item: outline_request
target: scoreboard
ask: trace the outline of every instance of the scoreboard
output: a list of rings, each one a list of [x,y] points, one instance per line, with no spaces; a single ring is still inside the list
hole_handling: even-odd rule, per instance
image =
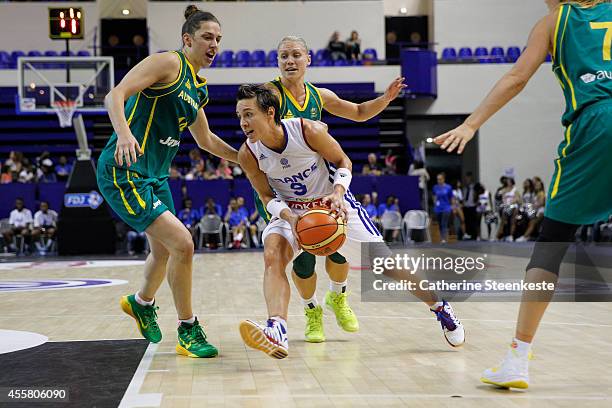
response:
[[[62,7],[60,8],[49,8],[49,37],[52,39],[82,39],[84,34],[83,31],[83,12],[81,7]]]

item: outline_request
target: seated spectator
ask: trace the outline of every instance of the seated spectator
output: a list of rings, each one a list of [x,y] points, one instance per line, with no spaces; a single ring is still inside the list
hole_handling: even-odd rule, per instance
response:
[[[39,211],[36,212],[34,216],[32,234],[32,240],[39,254],[43,256],[47,254],[51,249],[57,226],[57,221],[58,215],[56,211],[49,209],[49,204],[45,201],[41,201],[39,207]]]
[[[235,163],[231,162],[228,162],[228,164],[231,170],[231,173],[234,178],[241,177],[244,175],[243,171],[239,165]]]
[[[514,229],[515,227],[514,220],[517,215],[520,202],[520,196],[515,186],[514,178],[510,177],[504,177],[502,181],[506,184],[495,194],[501,196],[500,215],[500,225],[497,234],[497,239],[512,242],[514,241]],[[506,236],[505,227],[510,224],[510,234]]]
[[[30,233],[30,227],[33,221],[31,211],[24,206],[24,200],[21,198],[17,198],[15,202],[15,209],[11,211],[9,218],[10,229],[4,232],[4,241],[11,251],[13,250],[19,253],[21,248],[13,246],[13,238],[22,239],[24,243],[24,248],[26,248],[29,243]]]
[[[439,227],[440,239],[443,244],[447,242],[447,234],[448,226],[451,210],[451,204],[453,197],[452,187],[445,182],[445,173],[439,173],[437,176],[437,184],[433,186],[432,192],[434,201],[434,212],[436,216]]]
[[[369,194],[364,194],[363,198],[362,199],[362,207],[364,208],[371,219],[374,220],[378,219],[378,211],[376,207],[372,202],[371,195]]]
[[[233,249],[245,248],[247,247],[246,243],[242,242],[245,237],[247,223],[248,221],[248,214],[246,217],[243,210],[240,210],[237,199],[233,198],[230,200],[224,220],[228,225],[232,234],[233,242],[228,245],[228,249],[235,248]]]
[[[223,159],[221,159],[218,167],[217,168],[216,173],[215,171],[216,178],[222,179],[226,179],[230,180],[233,179],[232,173],[232,169],[229,166],[227,160]]]
[[[478,204],[476,209],[477,215],[477,230],[476,237],[477,241],[481,241],[481,225],[483,217],[488,231],[487,239],[492,239],[492,224],[497,224],[497,217],[493,209],[493,203],[490,192],[480,183],[476,183],[473,190],[478,197]]]
[[[177,167],[177,166],[173,164],[170,168],[169,171],[169,179],[172,180],[180,180],[182,179],[182,175],[180,171]]]
[[[217,215],[221,217],[222,215],[222,206],[216,203],[215,202],[213,198],[208,198],[205,204],[205,206],[200,209],[202,216],[206,215],[211,214]]]
[[[183,202],[183,209],[179,212],[177,216],[189,231],[195,244],[197,240],[196,235],[196,227],[200,219],[198,212],[192,208],[192,200],[189,198],[185,198]]]
[[[472,238],[470,235],[466,233],[465,217],[463,209],[464,208],[464,204],[463,185],[461,180],[457,180],[455,187],[452,191],[453,196],[451,201],[451,205],[453,220],[452,225],[455,225],[456,236],[460,239],[468,240]]]
[[[365,164],[362,169],[362,174],[365,175],[378,176],[382,175],[382,170],[380,166],[378,165],[377,160],[377,155],[374,153],[370,153],[368,156],[368,163]]]
[[[347,60],[346,48],[346,44],[340,40],[340,34],[338,31],[334,31],[328,43],[327,47],[330,57],[333,61],[342,60]]]
[[[37,173],[37,179],[39,183],[52,183],[57,182],[56,176],[53,170],[53,163],[51,159],[47,158],[41,161],[41,165]]]
[[[149,247],[147,237],[145,232],[138,232],[132,229],[126,233],[127,241],[127,247],[128,253],[131,257],[136,254],[136,244],[140,243],[143,249],[143,253],[146,255],[149,251]]]
[[[61,182],[66,181],[67,181],[69,176],[72,169],[72,165],[68,163],[68,161],[66,156],[63,155],[59,157],[58,163],[55,167],[55,171],[57,178],[57,180]]]
[[[350,37],[347,39],[346,44],[347,55],[349,60],[361,60],[361,40],[357,31],[353,30]]]
[[[259,233],[263,233],[263,230],[260,232],[257,223],[260,217],[260,213],[255,208],[249,217],[251,237],[251,241],[253,246],[257,248],[263,247],[263,243],[259,241]]]
[[[527,227],[523,235],[515,240],[517,242],[524,242],[530,240],[544,218],[544,210],[546,198],[546,192],[541,178],[536,176],[532,181],[533,192],[531,196],[527,196],[523,195],[523,212],[528,221]]]
[[[12,183],[12,176],[10,168],[8,165],[0,165],[1,170],[0,171],[0,184],[7,184]]]
[[[11,173],[12,172],[16,172],[18,175],[21,170],[23,158],[23,153],[15,151],[11,151],[9,154],[9,157],[4,164],[4,165],[9,167]]]
[[[24,160],[22,169],[19,173],[18,180],[18,182],[23,183],[30,183],[35,181],[35,177],[32,165],[29,162],[26,157]]]
[[[397,157],[390,148],[384,157],[385,169],[384,167],[383,173],[389,175],[393,175],[397,174]]]
[[[412,176],[419,176],[419,188],[420,196],[421,208],[426,211],[428,210],[427,199],[427,183],[429,182],[430,178],[429,174],[422,161],[416,159],[410,166],[408,174]]]
[[[392,195],[391,195],[387,197],[386,202],[379,205],[377,209],[378,215],[380,218],[387,211],[393,211],[400,212],[399,206],[398,205],[399,199]]]

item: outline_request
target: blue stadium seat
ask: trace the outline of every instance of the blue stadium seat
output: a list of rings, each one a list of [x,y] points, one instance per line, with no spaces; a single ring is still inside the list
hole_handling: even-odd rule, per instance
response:
[[[75,56],[75,53],[72,51],[66,52],[68,51],[65,51],[65,50],[60,53],[61,56],[71,56],[69,57]]]
[[[0,69],[6,69],[10,67],[11,59],[11,57],[9,53],[5,51],[0,51]]]
[[[504,51],[502,47],[499,46],[495,46],[491,48],[490,56],[491,54],[491,62],[496,63],[501,63],[505,61]]]
[[[370,48],[367,49],[365,49],[363,53],[363,59],[366,61],[378,61],[376,49]]]
[[[77,52],[77,56],[82,57],[89,57],[90,55],[89,51],[85,50],[80,50]]]
[[[250,62],[251,66],[256,67],[264,67],[266,64],[266,55],[264,50],[258,49],[254,50],[251,54]]]
[[[461,60],[471,60],[473,56],[473,54],[471,48],[467,47],[463,47],[459,49],[459,51],[458,58]]]
[[[321,62],[329,59],[329,54],[327,50],[325,49],[320,49],[316,51],[314,61],[315,59],[316,65],[321,65]]]
[[[515,46],[512,46],[507,49],[506,57],[506,61],[509,62],[513,63],[517,61],[521,54],[521,51],[519,47]]]
[[[233,51],[229,50],[225,50],[220,53],[219,58],[219,66],[222,67],[232,67],[233,65],[233,58],[234,54]]]
[[[16,50],[11,53],[11,59],[10,68],[16,68],[17,64],[17,60],[19,57],[26,56],[25,52],[24,52],[20,50]]]
[[[453,61],[457,59],[457,54],[456,49],[451,47],[448,47],[443,49],[442,54],[442,58],[440,59],[447,61]]]
[[[336,66],[348,66],[349,64],[349,62],[347,60],[343,59],[339,59],[335,61],[333,65]]]
[[[335,64],[329,59],[325,59],[318,61],[317,66],[332,66]]]
[[[235,55],[235,66],[238,67],[247,67],[249,66],[250,56],[250,52],[246,50],[239,50]]]
[[[27,53],[28,57],[39,57],[43,55],[40,51],[34,50],[32,50]]]
[[[477,47],[474,52],[474,57],[479,57],[478,60],[481,63],[489,63],[490,61],[487,48],[485,47]]]
[[[272,67],[277,66],[277,62],[278,54],[277,50],[271,50],[268,54],[266,60],[267,66]]]
[[[56,51],[52,50],[48,50],[44,52],[44,56],[50,57],[54,57],[58,55],[58,53]]]

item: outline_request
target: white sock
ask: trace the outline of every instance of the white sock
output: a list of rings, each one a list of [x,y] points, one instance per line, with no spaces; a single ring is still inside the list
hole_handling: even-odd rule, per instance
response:
[[[432,305],[430,309],[435,311],[436,310],[440,307],[444,306],[443,305],[443,302],[439,301],[437,302],[433,305]]]
[[[302,299],[302,301],[304,308],[313,309],[317,307],[318,306],[318,302],[316,296],[316,294],[312,294],[314,295],[309,299]]]
[[[515,338],[513,338],[513,340],[511,344],[511,347],[516,350],[520,357],[528,357],[531,347],[531,343],[524,342],[519,340]]]
[[[181,323],[184,323],[192,325],[195,322],[196,318],[197,317],[193,316],[189,319],[184,320],[180,320]]]
[[[286,329],[287,328],[287,324],[286,320],[279,316],[273,316],[269,318],[279,323],[283,327]]]
[[[139,304],[143,306],[152,306],[154,303],[154,299],[153,299],[150,301],[146,301],[140,297],[138,292],[136,292],[135,295],[135,299],[137,302]]]
[[[345,293],[346,292],[347,284],[347,279],[343,282],[337,282],[330,280],[330,290],[339,294]]]

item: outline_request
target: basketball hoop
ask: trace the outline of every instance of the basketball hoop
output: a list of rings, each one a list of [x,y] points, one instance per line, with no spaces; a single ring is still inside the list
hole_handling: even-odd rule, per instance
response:
[[[72,126],[72,119],[77,107],[76,101],[72,100],[59,100],[53,102],[52,106],[56,113],[59,119],[60,127],[64,128]]]

